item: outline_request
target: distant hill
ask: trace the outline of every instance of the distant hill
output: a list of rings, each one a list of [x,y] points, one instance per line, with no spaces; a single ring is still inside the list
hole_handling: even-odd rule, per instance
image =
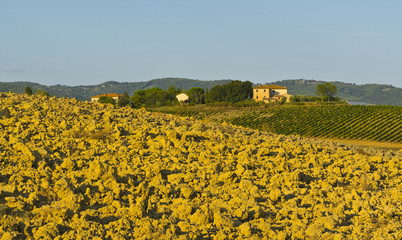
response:
[[[193,87],[210,88],[216,85],[224,84],[229,82],[232,80],[223,80],[205,81],[182,78],[162,78],[160,79],[156,79],[144,82],[117,82],[111,81],[96,85],[78,86],[55,85],[51,86],[47,86],[30,82],[0,82],[0,92],[6,92],[23,93],[27,86],[31,87],[34,93],[38,89],[47,91],[51,96],[75,98],[81,100],[90,100],[90,97],[96,95],[104,93],[117,93],[122,94],[126,91],[131,97],[135,91],[157,87],[166,90],[171,86],[182,89],[189,89]]]
[[[36,91],[38,89],[44,89],[45,85],[44,87],[43,85],[31,82],[0,82],[0,92],[11,92],[9,91],[16,93],[23,93],[26,87],[30,87],[34,90]]]
[[[225,84],[233,80],[221,80],[205,81],[183,78],[161,78],[143,82],[117,82],[111,81],[96,85],[78,86],[55,85],[51,86],[47,86],[30,82],[0,82],[0,92],[8,92],[23,93],[25,88],[28,86],[32,88],[34,93],[38,89],[46,90],[51,96],[75,98],[81,100],[89,100],[91,96],[106,93],[118,93],[122,94],[126,91],[131,97],[137,90],[148,89],[154,87],[158,87],[162,89],[167,89],[171,86],[183,89],[189,89],[193,87],[210,88],[216,85]],[[358,85],[349,83],[337,82],[330,82],[337,86],[338,92],[337,96],[344,100],[358,102],[365,102],[370,104],[383,105],[389,105],[402,106],[402,88],[397,88],[391,85],[379,84],[372,84]],[[325,83],[324,81],[297,79],[294,80],[285,80],[268,83],[266,84],[274,84],[288,87],[289,94],[296,95],[316,96],[316,84]]]
[[[358,85],[349,83],[337,82],[330,82],[337,86],[338,92],[337,96],[343,100],[359,102],[365,102],[370,104],[383,105],[389,105],[402,106],[402,88],[398,88],[391,85],[379,84],[370,84]],[[288,87],[288,93],[292,95],[297,95],[316,96],[316,86],[321,83],[326,83],[323,81],[310,80],[300,79],[293,80],[285,80],[268,83],[266,84],[275,84]]]

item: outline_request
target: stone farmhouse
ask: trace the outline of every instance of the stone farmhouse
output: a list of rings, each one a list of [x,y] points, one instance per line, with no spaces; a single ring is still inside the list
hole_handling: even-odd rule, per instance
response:
[[[287,88],[285,87],[280,86],[276,85],[260,85],[258,86],[253,88],[253,98],[256,102],[263,101],[267,103],[281,101],[282,97],[286,97],[286,102],[289,102],[292,95],[287,94]]]
[[[101,96],[102,97],[110,97],[114,99],[116,103],[120,100],[119,99],[123,97],[123,95],[114,93],[109,93],[105,94],[102,94],[94,96],[91,97],[91,102],[98,102]]]

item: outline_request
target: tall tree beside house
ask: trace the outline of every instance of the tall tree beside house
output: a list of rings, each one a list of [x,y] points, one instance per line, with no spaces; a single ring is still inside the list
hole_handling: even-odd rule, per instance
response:
[[[205,101],[204,89],[199,87],[193,87],[187,91],[187,96],[188,94],[190,103],[198,104],[202,104],[206,102]]]
[[[100,103],[106,104],[110,104],[114,105],[116,103],[114,99],[111,97],[101,96],[98,101]]]
[[[169,95],[170,96],[168,97],[173,99],[177,97],[175,96],[183,91],[179,88],[176,89],[174,86],[170,86],[166,91],[167,91]]]
[[[321,96],[321,100],[324,101],[325,96],[328,100],[329,101],[333,99],[333,97],[338,91],[336,86],[328,82],[327,82],[323,84],[318,84],[316,88],[316,94],[320,96]]]
[[[206,101],[210,103],[215,102],[229,102],[233,103],[245,100],[252,97],[252,84],[249,80],[244,82],[236,80],[226,84],[222,85],[217,85],[211,88],[208,93],[206,97]]]
[[[217,102],[221,102],[225,101],[225,95],[226,97],[224,86],[222,85],[217,85],[213,87],[209,90],[209,91],[206,97],[206,102],[209,103]]]
[[[129,96],[127,92],[124,92],[123,96],[119,99],[118,104],[119,107],[123,107],[128,105],[130,104],[130,100]]]
[[[227,100],[232,103],[242,101],[252,97],[253,88],[252,87],[252,83],[249,81],[241,82],[243,81],[233,81],[229,83],[228,82],[227,94]]]
[[[161,106],[165,106],[167,102],[169,96],[167,92],[159,88],[152,88],[146,90],[145,98],[145,102],[146,106],[153,106],[151,107],[157,106],[155,107]]]
[[[167,98],[168,96],[169,103],[171,103],[171,105],[174,105],[178,103],[178,101],[176,97],[176,96],[182,92],[183,91],[179,88],[176,89],[174,86],[171,86],[166,90],[168,94]]]
[[[171,105],[174,100],[167,91],[163,90],[159,88],[151,88],[149,89],[136,91],[134,94],[131,98],[133,106],[137,108],[142,107],[156,107],[160,106]]]

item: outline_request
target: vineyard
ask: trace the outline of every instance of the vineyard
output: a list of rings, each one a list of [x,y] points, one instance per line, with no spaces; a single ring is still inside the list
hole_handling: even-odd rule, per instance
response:
[[[269,132],[278,134],[291,135],[300,135],[310,137],[319,137],[345,139],[363,140],[400,143],[402,142],[402,108],[397,106],[362,106],[337,105],[333,106],[294,106],[246,109],[230,110],[204,109],[198,110],[188,107],[166,110],[163,112],[167,113],[191,117],[199,119],[207,119],[219,121],[225,121],[231,124]]]

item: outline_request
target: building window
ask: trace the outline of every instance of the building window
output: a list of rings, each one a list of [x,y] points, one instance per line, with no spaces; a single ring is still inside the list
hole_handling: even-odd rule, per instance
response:
[[[258,96],[256,96],[256,99],[258,99]]]
[[[264,91],[265,92],[266,92],[265,88]]]
[[[255,91],[258,92],[258,90]]]

